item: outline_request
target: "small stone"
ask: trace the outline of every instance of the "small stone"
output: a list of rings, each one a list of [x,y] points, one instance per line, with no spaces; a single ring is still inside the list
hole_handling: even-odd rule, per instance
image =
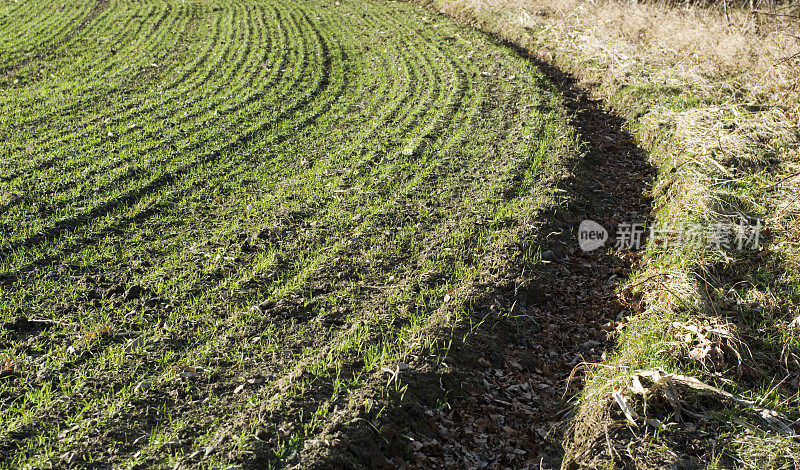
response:
[[[656,429],[660,429],[661,427],[661,423],[658,419],[649,418],[645,420],[648,425]]]
[[[275,302],[273,301],[268,299],[258,304],[258,308],[262,311],[266,311],[274,307],[275,306]]]
[[[204,368],[197,366],[199,367],[187,367],[182,370],[180,374],[183,378],[192,379],[197,378],[201,374],[205,372]]]
[[[138,393],[147,391],[148,390],[152,387],[151,383],[148,381],[143,381],[136,385],[134,389],[134,393]]]
[[[315,449],[320,447],[321,445],[321,441],[317,439],[308,439],[304,444],[304,448],[307,449]]]
[[[182,446],[183,444],[181,440],[176,438],[165,443],[164,444],[165,447],[177,448]]]

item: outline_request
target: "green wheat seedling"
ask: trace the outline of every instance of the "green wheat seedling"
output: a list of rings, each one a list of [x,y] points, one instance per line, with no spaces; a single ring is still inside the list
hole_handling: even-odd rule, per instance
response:
[[[1,351],[13,364],[13,378],[0,382],[0,467],[9,468],[85,464],[127,467],[225,464],[265,458],[269,466],[279,466],[302,451],[332,424],[364,419],[345,405],[379,383],[401,401],[410,387],[402,379],[414,354],[444,354],[432,332],[469,319],[461,305],[502,260],[502,248],[517,240],[552,196],[543,176],[555,173],[573,151],[576,142],[555,97],[545,103],[539,91],[550,86],[532,65],[477,33],[408,5],[387,2],[259,1],[80,1],[54,9],[45,0],[0,3],[0,256],[0,320],[10,325],[28,318],[25,328],[0,330]],[[369,411],[383,410],[388,404],[376,402]]]

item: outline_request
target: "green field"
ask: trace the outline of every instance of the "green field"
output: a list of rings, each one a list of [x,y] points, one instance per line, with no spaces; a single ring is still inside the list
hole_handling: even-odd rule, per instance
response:
[[[0,422],[0,468],[85,466],[107,468],[237,465],[280,466],[304,461],[310,442],[331,426],[375,415],[385,404],[364,397],[394,397],[377,389],[404,390],[403,371],[387,385],[386,370],[441,359],[448,339],[434,334],[471,318],[467,298],[510,263],[537,262],[536,247],[522,242],[534,234],[537,214],[552,201],[552,182],[577,145],[557,94],[533,65],[481,34],[408,4],[379,1],[312,1],[0,0]]]

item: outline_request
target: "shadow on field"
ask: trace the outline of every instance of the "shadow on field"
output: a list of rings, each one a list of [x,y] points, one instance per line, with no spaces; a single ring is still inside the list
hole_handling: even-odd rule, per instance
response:
[[[637,262],[637,252],[613,250],[619,223],[646,222],[651,204],[644,194],[655,171],[646,163],[647,155],[624,129],[624,119],[603,109],[603,103],[590,98],[576,86],[575,78],[513,45],[504,44],[535,63],[547,78],[557,85],[585,151],[575,159],[573,171],[557,185],[565,200],[541,213],[541,224],[529,238],[540,250],[543,261],[532,267],[517,261],[491,285],[475,286],[480,294],[466,302],[473,324],[483,323],[471,335],[469,326],[438,332],[443,345],[453,340],[445,364],[439,367],[419,361],[401,374],[401,382],[409,387],[402,397],[396,392],[389,410],[330,429],[330,448],[303,457],[305,467],[341,467],[482,468],[559,467],[563,456],[561,441],[571,410],[571,399],[581,391],[581,364],[601,362],[604,353],[614,347],[613,336],[618,319],[636,313],[636,306],[623,303],[614,290]],[[607,228],[611,237],[605,248],[583,253],[577,242],[577,226],[588,218]],[[504,250],[513,257],[516,246]]]

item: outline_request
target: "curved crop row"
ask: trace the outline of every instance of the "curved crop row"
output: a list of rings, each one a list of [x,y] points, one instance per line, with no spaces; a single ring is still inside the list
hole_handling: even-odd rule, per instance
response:
[[[111,0],[87,3],[50,21],[70,30],[46,52],[13,65],[15,72],[46,70],[0,93],[0,157],[0,293],[0,319],[10,324],[22,317],[50,322],[45,328],[0,330],[4,359],[14,367],[13,380],[0,382],[0,464],[10,468],[76,462],[171,466],[190,455],[219,462],[257,459],[283,463],[308,440],[338,419],[332,411],[345,406],[388,368],[429,344],[422,339],[434,325],[457,322],[463,312],[453,308],[493,267],[501,247],[527,228],[546,192],[531,180],[506,197],[519,169],[552,167],[573,141],[553,104],[543,102],[537,91],[544,85],[538,71],[481,35],[407,5],[386,2],[234,1]],[[0,34],[18,30],[27,16],[14,7],[0,21]],[[20,51],[54,41],[31,29]]]

